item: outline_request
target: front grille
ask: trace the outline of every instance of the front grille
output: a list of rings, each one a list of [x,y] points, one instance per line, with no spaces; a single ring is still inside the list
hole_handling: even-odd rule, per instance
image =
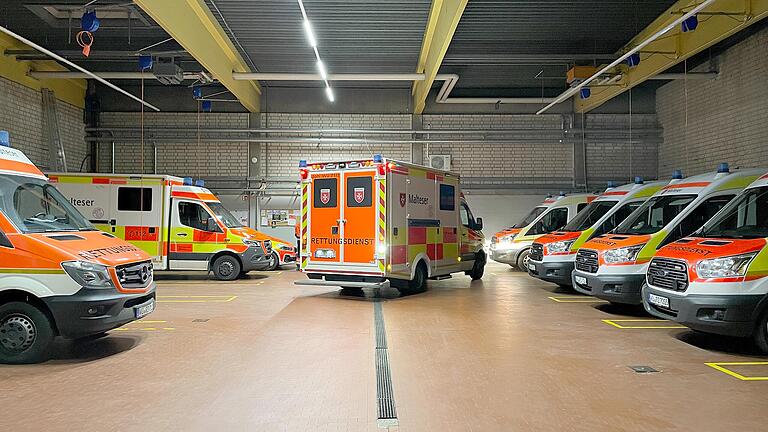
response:
[[[576,257],[575,264],[575,268],[581,271],[589,273],[597,273],[599,267],[598,256],[597,251],[582,248],[578,250]]]
[[[537,261],[542,261],[543,259],[543,245],[539,243],[533,243],[531,247],[529,255],[529,259]]]
[[[664,258],[655,258],[650,261],[647,273],[648,283],[653,286],[676,291],[685,291],[688,286],[688,279],[687,264],[682,261]]]
[[[151,261],[144,261],[142,262],[116,266],[116,272],[121,286],[125,288],[135,289],[136,288],[143,288],[149,285],[152,280],[153,272],[153,266]]]

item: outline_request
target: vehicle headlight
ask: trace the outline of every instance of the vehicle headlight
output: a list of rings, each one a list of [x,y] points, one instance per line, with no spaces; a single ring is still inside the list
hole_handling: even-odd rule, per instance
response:
[[[61,264],[66,273],[77,283],[83,287],[97,289],[109,289],[114,287],[106,266],[84,261],[66,261]]]
[[[639,252],[644,248],[645,244],[638,245],[614,249],[612,249],[605,251],[603,257],[606,263],[610,264],[625,263],[631,262],[635,261]]]
[[[751,260],[755,257],[756,253],[750,253],[741,255],[702,260],[697,264],[696,269],[697,274],[703,278],[714,278],[729,277],[744,276]]]
[[[517,234],[508,234],[506,235],[505,235],[500,238],[500,242],[506,243],[510,243],[511,242],[516,238]]]
[[[279,248],[282,251],[293,252],[294,248],[292,246],[286,245],[280,245]]]
[[[244,242],[242,243],[248,246],[261,246],[261,245],[260,241],[248,239],[243,238],[245,239],[241,240]]]
[[[547,244],[546,248],[549,253],[561,253],[568,252],[573,244],[575,240],[566,240],[564,241],[559,241]]]

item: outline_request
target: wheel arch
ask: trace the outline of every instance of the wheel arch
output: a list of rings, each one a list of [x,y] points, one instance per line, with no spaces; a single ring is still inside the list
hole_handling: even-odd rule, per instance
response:
[[[424,253],[420,253],[413,259],[410,274],[410,279],[413,280],[417,267],[422,261],[426,267],[427,271],[427,277],[432,277],[431,267],[431,263],[429,257]]]
[[[58,335],[59,333],[56,321],[50,309],[43,300],[30,292],[18,289],[8,289],[6,290],[0,291],[0,306],[13,302],[20,302],[29,304],[37,308],[48,317],[54,330],[54,334]]]
[[[216,253],[210,257],[208,264],[208,270],[213,272],[213,265],[215,261],[219,258],[223,256],[232,256],[237,260],[241,267],[242,270],[243,266],[243,262],[241,257],[236,253],[232,251],[227,250],[223,250]]]

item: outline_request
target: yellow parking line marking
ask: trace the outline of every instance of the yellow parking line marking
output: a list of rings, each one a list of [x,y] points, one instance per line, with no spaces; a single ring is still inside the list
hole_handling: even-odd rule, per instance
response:
[[[113,329],[115,331],[156,331],[165,330],[170,331],[175,330],[175,328],[169,327],[158,328],[154,327],[122,327]]]
[[[619,329],[673,329],[688,328],[684,326],[672,323],[670,321],[654,319],[604,319],[601,321]],[[671,325],[624,325],[618,323],[647,323],[645,322],[656,323],[671,323]]]
[[[560,303],[607,303],[607,301],[591,297],[569,296],[549,296],[548,298],[553,301]]]
[[[157,303],[219,303],[230,302],[236,299],[239,296],[229,295],[216,296],[196,295],[177,295],[173,296],[157,296]],[[168,299],[166,300],[160,300],[162,299]]]
[[[147,324],[152,323],[165,323],[168,321],[160,320],[140,320],[138,321],[135,322],[137,323]]]
[[[768,362],[713,362],[704,364],[726,374],[743,381],[768,381],[768,376],[745,376],[723,366],[753,366],[757,365],[764,366],[768,366]]]

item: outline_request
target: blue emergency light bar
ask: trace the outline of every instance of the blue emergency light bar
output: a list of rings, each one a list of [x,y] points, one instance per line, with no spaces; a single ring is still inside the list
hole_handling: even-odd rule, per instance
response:
[[[307,166],[307,161],[305,160],[300,160],[299,163],[299,167],[302,168],[306,168]]]
[[[205,185],[205,181],[201,179],[200,179],[195,182],[195,186],[202,187],[206,186]]]
[[[0,146],[10,147],[10,142],[9,133],[8,131],[0,130]]]
[[[674,170],[672,174],[672,179],[683,179],[683,174],[682,170]]]
[[[375,154],[373,157],[374,164],[375,163],[382,163],[383,161],[383,156],[380,154]]]
[[[608,181],[607,184],[607,188],[613,188],[617,187],[617,183],[613,181]]]
[[[183,180],[183,185],[188,186],[192,186],[193,184],[193,179],[190,177],[185,177]]]
[[[728,163],[724,162],[725,163],[720,163],[718,166],[717,172],[720,173],[728,173],[730,172]]]
[[[636,176],[634,180],[634,183],[637,184],[643,184],[644,182],[644,180],[642,176]]]

